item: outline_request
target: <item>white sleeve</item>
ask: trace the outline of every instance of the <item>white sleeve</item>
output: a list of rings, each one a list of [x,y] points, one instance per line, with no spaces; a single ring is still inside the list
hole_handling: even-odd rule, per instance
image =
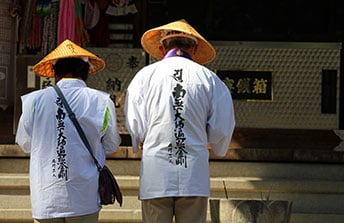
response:
[[[34,99],[33,94],[29,95],[25,95],[21,97],[22,103],[22,113],[20,117],[18,125],[16,134],[16,138],[15,140],[17,144],[21,147],[23,151],[27,153],[31,152],[32,131],[32,127],[33,127],[32,123],[34,111]]]
[[[211,102],[210,113],[208,117],[207,130],[208,138],[208,142],[215,154],[219,156],[223,156],[227,153],[234,129],[235,125],[235,120],[233,104],[231,95],[227,87],[220,79],[216,78],[216,86],[213,90],[212,100]]]
[[[114,152],[117,150],[121,142],[121,139],[118,131],[117,122],[117,117],[115,107],[113,102],[109,97],[108,101],[107,110],[105,115],[107,120],[107,126],[104,135],[102,139],[102,144],[104,149],[107,154]]]
[[[131,136],[133,151],[134,153],[138,152],[139,148],[139,143],[144,141],[145,129],[145,108],[144,104],[143,95],[141,91],[140,92],[141,87],[137,86],[137,82],[134,77],[127,90],[126,94],[125,107],[124,111],[126,116],[126,127],[129,132]]]

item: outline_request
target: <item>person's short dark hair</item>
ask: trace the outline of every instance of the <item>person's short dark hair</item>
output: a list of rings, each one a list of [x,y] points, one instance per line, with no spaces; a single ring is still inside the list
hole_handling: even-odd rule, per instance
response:
[[[189,38],[185,37],[173,37],[171,38],[165,39],[162,43],[164,48],[169,50],[170,49],[177,47],[183,49],[187,50],[191,48],[196,45],[196,42],[193,40]]]
[[[57,60],[57,61],[53,66],[54,71],[56,77],[62,76],[65,74],[72,74],[72,76],[77,78],[80,77],[85,81],[87,80],[89,69],[89,63],[80,58],[64,58]]]

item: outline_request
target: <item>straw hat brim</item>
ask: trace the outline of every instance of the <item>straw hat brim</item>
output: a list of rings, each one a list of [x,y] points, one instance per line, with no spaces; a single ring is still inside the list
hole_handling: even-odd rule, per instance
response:
[[[66,58],[87,58],[88,62],[90,64],[89,73],[87,74],[93,74],[100,71],[100,70],[104,69],[105,65],[105,61],[99,57],[90,52],[86,50],[69,40],[65,40],[57,47],[33,67],[33,70],[37,75],[50,78],[55,77],[53,68],[53,64],[59,59]]]
[[[153,28],[149,30],[144,33],[141,39],[141,44],[145,51],[153,57],[159,60],[163,58],[163,56],[159,49],[161,45],[160,41],[162,38],[161,31],[166,30],[170,30],[182,32],[186,34],[194,37],[198,40],[198,44],[197,49],[195,53],[192,57],[194,61],[201,64],[205,64],[210,62],[214,60],[216,56],[216,52],[213,46],[202,36],[190,25],[184,20],[179,20],[159,27]]]

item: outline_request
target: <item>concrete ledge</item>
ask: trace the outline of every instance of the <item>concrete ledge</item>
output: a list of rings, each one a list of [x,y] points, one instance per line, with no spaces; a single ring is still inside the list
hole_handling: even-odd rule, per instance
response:
[[[100,223],[111,223],[116,222],[121,223],[138,222],[142,222],[141,213],[141,209],[135,209],[129,210],[131,209],[122,210],[124,209],[118,210],[111,210],[103,208],[100,213],[99,217],[100,221]]]
[[[344,165],[340,164],[290,163],[260,162],[244,162],[222,161],[210,161],[210,173],[212,177],[251,177],[264,179],[265,178],[282,179],[305,180],[309,181],[313,180],[330,181],[343,181],[344,177]],[[138,176],[140,172],[140,160],[134,159],[127,160],[125,159],[107,159],[106,163],[115,175],[132,176]],[[0,173],[23,173],[27,174],[29,171],[29,159],[25,158],[4,158],[0,158]]]
[[[295,162],[309,162],[344,163],[344,143],[342,139],[344,135],[343,131],[325,130],[289,129],[275,129],[253,128],[236,128],[230,145],[230,149],[224,157],[218,157],[209,149],[210,159],[213,160],[250,161]],[[108,158],[115,159],[141,159],[141,151],[135,154],[132,151],[130,137],[126,134],[122,134],[122,143],[118,151],[112,154],[108,155]],[[22,152],[18,146],[14,144],[0,144],[0,157],[27,157],[29,155]]]
[[[321,223],[328,222],[335,223],[343,222],[344,216],[342,201],[344,200],[344,196],[339,194],[331,195],[324,193],[314,194],[310,194],[311,192],[289,194],[287,190],[283,193],[282,191],[266,192],[262,197],[259,190],[251,185],[252,179],[233,179],[232,183],[228,178],[226,182],[233,186],[228,191],[231,199],[265,199],[269,193],[270,199],[281,200],[286,200],[293,201],[293,205],[291,223]],[[140,202],[137,198],[137,186],[129,184],[133,183],[137,184],[138,178],[119,176],[118,180],[123,191],[124,199],[123,207],[119,207],[118,204],[108,206],[104,206],[100,214],[100,223],[110,223],[141,222],[141,217]],[[32,222],[30,205],[29,194],[23,195],[14,194],[12,195],[0,195],[0,222],[5,223],[21,223]],[[209,199],[216,199],[225,197],[224,193],[221,189],[221,182],[216,178],[212,183],[212,195]],[[17,188],[19,183],[15,183],[15,178],[11,178],[11,180],[6,186],[7,189],[11,181]],[[343,190],[341,185],[332,185],[336,189]],[[20,181],[24,187],[28,187],[26,183],[21,179]],[[316,193],[320,192],[320,188],[312,188]],[[3,192],[2,187],[0,187],[1,194]],[[315,187],[318,182],[313,182]],[[209,215],[208,222],[211,222]]]
[[[303,181],[292,179],[270,178],[238,177],[211,177],[211,199],[225,199],[226,195],[230,199],[281,200],[293,201],[293,209],[294,213],[309,213],[344,214],[344,205],[340,205],[344,199],[344,182],[340,181],[315,180]],[[0,176],[0,208],[5,207],[9,208],[13,207],[17,207],[21,205],[29,205],[29,181],[28,174],[2,174]],[[139,202],[137,198],[139,186],[139,176],[121,176],[116,176],[124,197],[124,208],[133,209],[139,209]],[[116,206],[105,206],[105,209],[113,208],[118,209],[123,209]],[[226,190],[223,186],[225,181]],[[4,200],[12,200],[9,202]]]
[[[32,218],[31,209],[27,209],[29,208],[25,209],[0,209],[0,219],[1,223],[31,223],[33,222]]]
[[[27,153],[24,153],[23,151],[18,145],[14,144],[0,144],[0,157],[28,157],[31,156]]]
[[[310,194],[319,194],[344,195],[344,181],[300,180],[277,178],[266,178],[244,177],[211,177],[211,192],[215,193],[219,192],[225,194],[225,186],[227,192],[251,192],[274,193],[282,193],[299,194],[303,193]],[[0,173],[0,190],[16,189],[29,189],[29,178],[28,174],[14,174]],[[120,175],[115,177],[123,191],[133,191],[137,192],[139,188],[139,176],[124,176]]]
[[[301,214],[292,214],[291,216],[290,223],[343,223],[344,221],[344,215],[326,214],[305,214],[299,213]]]
[[[284,163],[253,162],[210,161],[211,181],[211,199],[221,199],[226,198],[223,181],[225,184],[229,199],[284,200],[293,202],[291,223],[317,222],[342,222],[344,214],[344,166],[340,164]],[[28,158],[8,158],[2,157],[0,161],[0,222],[11,223],[28,222],[32,223],[29,196]],[[108,159],[107,164],[115,175],[122,189],[124,200],[123,207],[116,206],[105,206],[101,213],[101,223],[140,222],[140,203],[137,198],[139,186],[139,179],[140,159]]]
[[[102,209],[100,213],[99,219],[99,223],[135,223],[142,222],[141,217],[141,210],[112,210]],[[326,214],[311,214],[293,213],[291,216],[290,223],[344,223],[344,215]],[[10,209],[4,210],[0,209],[0,217],[1,223],[32,223],[31,209]],[[211,222],[209,215],[207,216],[207,222]]]
[[[27,174],[14,174],[0,173],[0,190],[13,189],[11,190],[24,189],[28,190],[29,188],[29,175]]]
[[[226,187],[226,190],[230,192],[241,192],[258,191],[264,193],[301,193],[324,194],[344,194],[344,182],[340,181],[306,180],[291,179],[279,178],[265,178],[243,177],[231,177],[225,178],[211,177],[211,192],[224,192],[224,187]]]
[[[110,210],[102,209],[99,215],[99,223],[131,223],[142,222],[141,217],[141,211],[137,210]],[[11,209],[1,210],[0,208],[0,219],[1,223],[31,223],[33,222],[32,218],[31,209]]]

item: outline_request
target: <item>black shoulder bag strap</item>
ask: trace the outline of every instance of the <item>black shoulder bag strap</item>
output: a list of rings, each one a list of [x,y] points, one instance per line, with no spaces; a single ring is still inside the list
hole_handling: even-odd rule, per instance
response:
[[[107,189],[103,191],[100,195],[101,199],[101,203],[106,205],[109,204],[113,204],[115,198],[119,203],[121,207],[122,205],[122,194],[115,178],[109,169],[105,166],[102,168],[95,157],[91,149],[91,147],[82,128],[81,127],[69,105],[64,96],[60,88],[56,85],[53,87],[61,99],[68,113],[69,117],[75,126],[83,142],[87,148],[95,163],[99,172],[100,172],[100,176],[103,176],[99,178],[99,184],[104,186],[102,187]],[[107,188],[109,187],[109,182],[111,182],[111,188]],[[111,180],[109,181],[108,177],[109,178],[110,176]],[[104,177],[104,173],[106,176]]]
[[[91,147],[84,132],[76,118],[75,114],[71,109],[62,92],[60,88],[56,85],[55,84],[54,88],[57,93],[61,99],[68,113],[69,117],[75,126],[84,144],[88,150],[94,160],[95,163],[98,169],[98,171],[101,171],[102,168],[95,157],[91,149]]]

